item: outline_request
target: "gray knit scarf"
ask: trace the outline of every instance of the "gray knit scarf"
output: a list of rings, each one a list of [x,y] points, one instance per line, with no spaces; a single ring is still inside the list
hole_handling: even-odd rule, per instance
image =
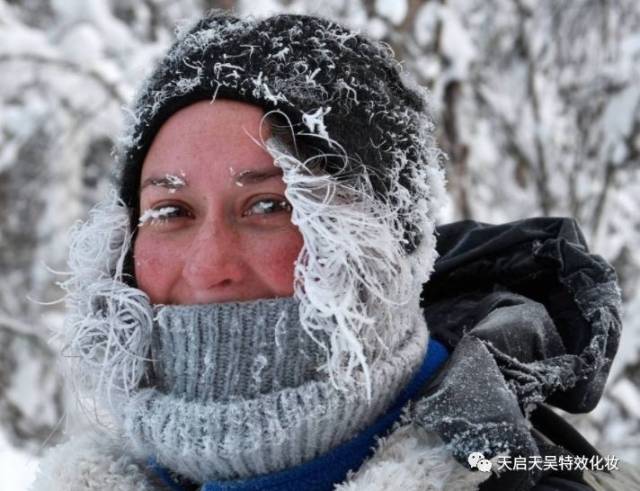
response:
[[[298,302],[291,298],[237,303],[188,306],[164,306],[156,309],[152,349],[154,387],[138,390],[121,409],[125,431],[139,455],[153,455],[160,464],[196,482],[248,478],[285,469],[308,461],[343,443],[371,423],[390,406],[422,361],[427,343],[427,330],[421,315],[410,317],[412,327],[395,349],[384,354],[371,363],[372,397],[368,400],[365,389],[356,387],[348,391],[336,389],[327,376],[318,368],[326,360],[323,339],[314,340],[301,326],[298,313]]]

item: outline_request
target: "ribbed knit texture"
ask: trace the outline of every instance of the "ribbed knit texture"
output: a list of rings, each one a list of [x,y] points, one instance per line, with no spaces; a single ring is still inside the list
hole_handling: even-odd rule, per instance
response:
[[[158,463],[198,483],[214,480],[243,479],[279,471],[307,462],[350,439],[387,410],[422,362],[427,344],[427,330],[421,315],[407,315],[405,320],[412,327],[398,346],[371,363],[372,383],[371,403],[367,400],[364,386],[346,392],[337,390],[322,372],[315,369],[323,361],[324,351],[301,328],[297,312],[297,301],[289,298],[231,304],[163,307],[156,315],[153,352],[156,387],[142,390],[130,399],[123,409],[125,431],[141,455],[154,455]]]
[[[205,403],[254,398],[262,394],[290,387],[296,387],[317,377],[316,370],[325,358],[321,346],[304,331],[298,319],[298,303],[291,298],[275,300],[260,300],[253,302],[210,305],[161,307],[158,312],[152,351],[153,365],[159,391],[187,400]]]
[[[448,351],[444,345],[431,337],[428,347],[427,354],[422,364],[407,386],[402,391],[389,409],[372,424],[368,426],[348,441],[312,460],[298,466],[255,478],[228,481],[211,481],[204,484],[200,491],[299,491],[331,491],[335,485],[344,481],[350,471],[356,471],[368,457],[373,454],[377,444],[376,440],[385,436],[387,432],[400,417],[405,406],[444,363],[448,357]],[[150,458],[149,465],[152,471],[173,491],[185,491],[185,488],[176,482],[168,471],[157,464],[154,458]]]

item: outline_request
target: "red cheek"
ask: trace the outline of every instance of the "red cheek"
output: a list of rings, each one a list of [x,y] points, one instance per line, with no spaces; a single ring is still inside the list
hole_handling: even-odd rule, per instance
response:
[[[171,255],[165,248],[160,247],[158,243],[144,238],[139,238],[134,245],[134,273],[138,287],[149,295],[152,303],[161,303],[166,301],[169,286],[172,282],[172,278],[180,267],[180,258],[175,254]]]
[[[268,246],[263,245],[261,254],[256,257],[261,257],[261,264],[262,276],[271,287],[272,291],[279,296],[290,296],[293,292],[293,283],[295,263],[303,244],[302,238],[296,230],[295,234],[288,234],[279,240],[271,240]]]
[[[206,297],[209,303],[217,302],[217,298],[224,297],[224,301],[248,300],[262,298],[286,297],[292,295],[295,263],[303,244],[303,240],[297,229],[288,229],[278,233],[266,234],[244,234],[235,247],[224,252],[228,255],[228,262],[234,266],[229,271],[240,271],[236,277],[236,283],[224,290],[204,292],[199,290],[183,276],[184,265],[190,260],[184,254],[189,248],[189,242],[178,240],[166,241],[156,236],[139,235],[134,247],[134,266],[138,287],[148,294],[152,303],[192,303]]]

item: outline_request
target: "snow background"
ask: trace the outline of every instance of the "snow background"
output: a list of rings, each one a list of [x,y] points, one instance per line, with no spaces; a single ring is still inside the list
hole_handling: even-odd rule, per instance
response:
[[[329,0],[229,0],[223,1],[185,0],[0,0],[0,247],[0,433],[0,490],[26,490],[44,448],[61,440],[65,429],[76,424],[73,407],[56,366],[56,346],[49,341],[49,330],[62,322],[61,292],[55,283],[64,279],[68,228],[104,194],[113,163],[110,152],[121,123],[121,110],[150,66],[171,42],[175,26],[211,7],[234,8],[239,14],[312,13],[331,17],[389,43],[407,70],[432,91],[440,143],[449,156],[447,167],[451,201],[439,220],[443,222],[465,218],[497,223],[537,215],[576,216],[592,249],[617,266],[625,307],[625,330],[604,398],[592,414],[569,417],[600,450],[640,464],[640,111],[640,3],[635,0]]]

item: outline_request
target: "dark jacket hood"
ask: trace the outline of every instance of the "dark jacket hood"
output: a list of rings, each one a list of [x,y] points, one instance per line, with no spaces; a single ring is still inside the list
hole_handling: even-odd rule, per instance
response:
[[[446,345],[452,353],[445,367],[427,387],[413,409],[413,417],[427,428],[437,432],[449,446],[458,460],[466,464],[468,455],[477,450],[487,458],[507,454],[511,457],[566,453],[559,442],[552,442],[531,426],[530,417],[541,406],[552,405],[570,412],[587,412],[594,408],[601,396],[619,342],[621,299],[614,269],[601,257],[590,252],[575,220],[563,218],[534,218],[497,226],[465,220],[437,228],[437,247],[440,257],[435,265],[435,270],[423,291],[423,307],[431,335]],[[481,489],[529,489],[544,476],[540,469],[523,471],[507,471],[489,480]]]

